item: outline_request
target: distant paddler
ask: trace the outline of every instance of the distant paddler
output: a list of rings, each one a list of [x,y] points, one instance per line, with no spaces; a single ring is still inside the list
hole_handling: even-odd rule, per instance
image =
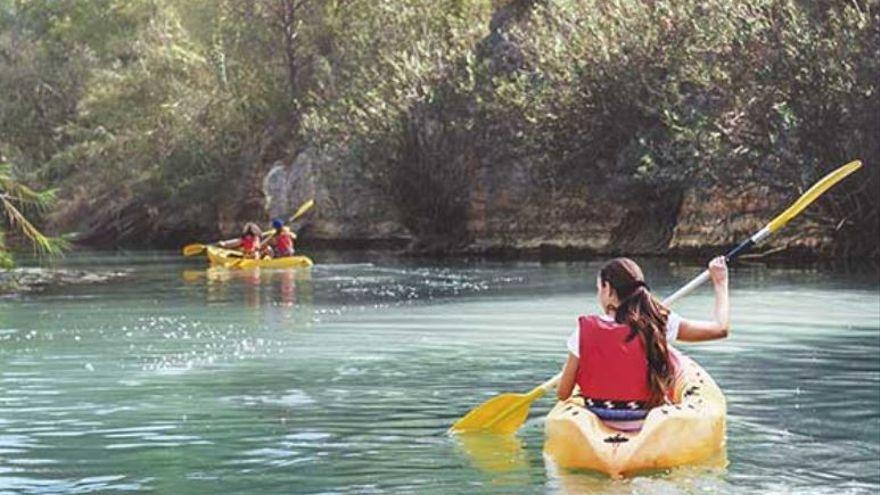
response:
[[[254,222],[248,222],[243,228],[241,237],[210,244],[194,243],[184,246],[182,250],[184,256],[194,256],[202,254],[210,246],[214,246],[229,249],[240,249],[245,259],[268,259],[274,256],[285,257],[294,257],[294,247],[296,235],[281,219],[277,219],[272,222],[272,228],[264,233]],[[286,223],[294,222],[313,207],[315,202],[312,198],[302,204]],[[229,254],[236,256],[234,252]]]
[[[264,233],[263,242],[265,246],[264,251],[264,255],[278,257],[290,257],[295,256],[295,242],[297,238],[296,233],[291,230],[286,224],[293,222],[310,210],[314,206],[315,202],[312,198],[302,204],[293,215],[289,218],[287,222],[280,218],[275,218],[272,222],[272,229]]]
[[[248,222],[243,227],[241,236],[238,238],[216,242],[217,246],[228,249],[238,249],[244,258],[253,259],[261,259],[262,247],[262,231],[256,223]]]
[[[272,227],[273,231],[269,232],[263,241],[265,245],[265,250],[269,251],[271,256],[276,258],[285,257],[290,257],[295,255],[295,243],[297,236],[289,227],[285,225],[283,219],[277,218],[272,221]]]

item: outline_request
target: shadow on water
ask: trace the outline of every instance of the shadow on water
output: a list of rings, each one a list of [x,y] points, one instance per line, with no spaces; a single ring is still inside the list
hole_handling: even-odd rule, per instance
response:
[[[460,434],[453,436],[457,446],[464,455],[472,462],[473,466],[481,471],[491,475],[498,475],[506,473],[527,471],[528,461],[525,450],[523,440],[514,435],[501,435],[477,433]]]
[[[514,435],[499,435],[479,433],[454,435],[456,446],[473,467],[488,477],[492,486],[524,487],[534,482],[536,468],[544,468],[548,487],[563,493],[577,494],[588,493],[605,494],[632,493],[633,485],[645,485],[646,480],[655,485],[668,481],[671,487],[680,487],[683,481],[698,479],[707,484],[710,479],[716,487],[721,486],[728,462],[726,449],[721,450],[710,458],[696,464],[677,468],[643,472],[615,480],[602,473],[592,471],[560,468],[546,453],[539,459],[530,459],[523,439]]]
[[[698,464],[669,469],[644,472],[619,479],[610,479],[604,474],[589,471],[561,469],[546,455],[544,460],[549,487],[555,492],[568,495],[590,494],[605,495],[620,495],[638,493],[662,494],[695,493],[725,493],[731,488],[725,481],[727,457],[725,448],[712,457]]]
[[[232,303],[237,292],[241,297],[246,307],[253,308],[264,306],[280,306],[293,307],[297,305],[311,305],[313,295],[310,269],[259,269],[237,270],[218,267],[210,267],[203,269],[186,269],[181,272],[181,280],[198,290],[204,289],[206,305]]]

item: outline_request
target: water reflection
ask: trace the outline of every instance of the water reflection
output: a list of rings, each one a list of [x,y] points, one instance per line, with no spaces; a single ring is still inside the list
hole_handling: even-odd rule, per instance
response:
[[[652,472],[642,473],[636,476],[613,480],[601,473],[579,470],[569,470],[558,467],[549,456],[544,455],[548,486],[555,493],[570,495],[594,494],[599,495],[629,495],[642,493],[655,494],[706,493],[729,493],[733,488],[725,480],[727,460],[726,450],[722,449],[718,454],[700,464]]]
[[[234,270],[218,267],[212,267],[202,270],[183,269],[181,276],[184,282],[196,287],[204,286],[207,303],[228,303],[237,297],[237,292],[247,308],[260,308],[266,306],[278,306],[292,308],[298,305],[307,305],[312,304],[311,271],[302,269],[262,269]]]
[[[726,447],[701,462],[675,468],[640,472],[615,481],[605,474],[593,471],[563,468],[558,466],[550,456],[544,453],[540,462],[530,461],[524,439],[517,435],[500,435],[488,433],[473,432],[453,435],[456,448],[467,459],[471,466],[488,476],[493,485],[529,485],[535,468],[545,467],[547,482],[560,493],[578,494],[587,493],[613,494],[620,493],[632,493],[632,479],[659,480],[664,483],[672,481],[673,486],[680,486],[683,481],[698,479],[702,480],[713,479],[720,483],[729,463]]]
[[[460,451],[464,453],[474,467],[488,474],[494,475],[519,471],[526,471],[529,466],[523,440],[514,435],[500,435],[488,433],[473,432],[473,433],[458,434],[453,436]]]

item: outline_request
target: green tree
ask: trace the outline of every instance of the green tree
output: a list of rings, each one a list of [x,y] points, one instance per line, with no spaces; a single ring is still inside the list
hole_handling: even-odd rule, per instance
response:
[[[5,225],[0,231],[0,268],[10,268],[15,263],[7,246],[6,237],[10,230],[26,239],[38,252],[50,255],[59,255],[67,244],[63,239],[50,237],[41,232],[32,222],[26,213],[30,211],[44,211],[52,205],[55,200],[55,190],[36,191],[17,180],[14,174],[12,164],[0,160],[0,204],[4,213]]]

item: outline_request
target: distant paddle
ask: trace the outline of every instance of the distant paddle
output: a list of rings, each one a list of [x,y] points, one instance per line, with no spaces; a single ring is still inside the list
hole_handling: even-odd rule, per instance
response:
[[[184,246],[183,251],[184,256],[191,256],[198,255],[205,251],[209,246],[204,244],[195,243]],[[232,251],[230,251],[229,256],[238,257],[243,257],[243,253]]]
[[[527,419],[531,404],[557,385],[561,377],[560,373],[525,394],[506,393],[496,396],[477,407],[453,424],[450,433],[462,433],[480,431],[502,434],[510,434],[516,432]],[[726,254],[727,261],[731,261],[785,225],[830,188],[861,167],[861,162],[857,160],[840,167],[827,175],[815,184],[787,209],[776,217],[763,228]],[[709,271],[705,271],[663,301],[664,305],[670,305],[691,292],[710,278]]]
[[[194,244],[189,244],[183,247],[182,252],[184,256],[192,256],[199,255],[205,251],[207,247],[207,245],[199,243],[192,243]]]
[[[294,215],[290,217],[287,223],[290,223],[296,220],[303,215],[310,209],[314,206],[315,202],[314,199],[309,199],[300,206],[298,210],[294,214]]]

